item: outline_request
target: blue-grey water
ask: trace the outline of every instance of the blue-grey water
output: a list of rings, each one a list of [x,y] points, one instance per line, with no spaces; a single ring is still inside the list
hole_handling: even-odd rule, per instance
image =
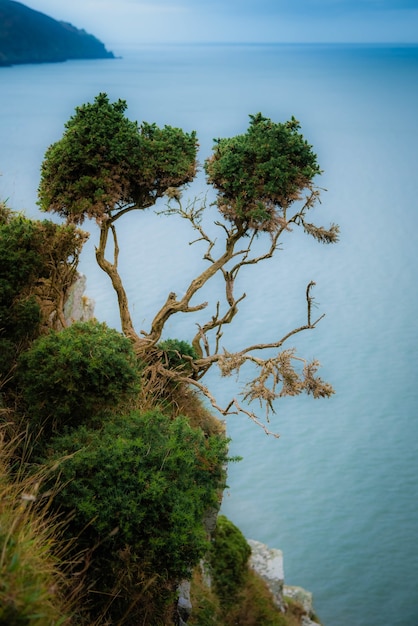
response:
[[[0,194],[13,207],[39,217],[35,202],[41,161],[48,145],[61,137],[65,123],[76,107],[104,90],[113,99],[127,99],[129,117],[198,131],[202,161],[210,152],[213,138],[245,132],[249,114],[259,112],[280,122],[293,115],[301,121],[303,135],[313,144],[324,173],[318,183],[328,190],[313,215],[317,223],[339,222],[341,229],[340,244],[324,247],[296,230],[287,234],[275,259],[245,273],[236,288],[247,293],[236,322],[223,336],[226,349],[279,337],[305,321],[304,293],[307,283],[314,279],[318,314],[327,314],[315,330],[290,342],[302,356],[318,358],[323,365],[321,376],[333,383],[337,394],[327,401],[301,397],[279,401],[270,427],[281,435],[280,439],[270,438],[244,416],[228,417],[228,431],[233,440],[230,453],[244,456],[243,462],[231,466],[223,510],[248,536],[284,550],[286,583],[304,586],[313,592],[317,611],[326,626],[418,626],[418,249],[418,47],[402,46],[219,45],[213,46],[149,46],[127,51],[123,59],[0,68]],[[183,222],[149,213],[128,216],[120,228],[121,266],[137,328],[147,329],[152,315],[170,291],[182,292],[200,265],[199,247],[187,245],[193,237]],[[95,266],[93,247],[96,235],[93,223],[91,240],[83,253],[81,268],[88,278],[88,293],[96,300],[96,316],[118,327],[115,299],[107,279]],[[219,378],[214,371],[207,381],[223,403],[238,392],[239,381]],[[189,339],[195,332],[195,318],[185,316],[169,325],[166,335]],[[203,177],[189,193],[204,193]],[[219,283],[204,296],[216,300]]]

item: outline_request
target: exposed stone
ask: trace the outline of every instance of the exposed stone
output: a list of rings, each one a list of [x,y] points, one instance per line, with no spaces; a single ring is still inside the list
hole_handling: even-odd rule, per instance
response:
[[[178,622],[179,626],[181,626],[187,622],[190,615],[192,611],[192,605],[190,597],[190,581],[184,579],[180,584],[178,588],[178,600],[177,604],[178,618]]]
[[[318,623],[312,619],[314,617],[313,604],[313,594],[301,587],[295,586],[284,585],[283,554],[281,550],[271,548],[265,544],[252,540],[247,540],[252,552],[249,563],[250,567],[265,581],[273,597],[275,603],[281,612],[286,612],[286,604],[283,597],[285,596],[294,600],[303,607],[305,614],[301,618],[301,626],[318,626]]]
[[[86,287],[86,276],[80,274],[75,282],[69,289],[64,307],[64,315],[65,319],[68,324],[79,321],[84,322],[94,318],[94,308],[95,304],[93,300],[84,295]]]
[[[304,610],[310,615],[313,611],[313,598],[312,593],[298,586],[291,586],[285,585],[283,591],[284,595],[294,600],[303,606]]]
[[[206,511],[204,516],[203,523],[207,536],[211,537],[215,530],[216,529],[218,513],[219,513],[219,508],[213,507]]]
[[[301,621],[301,626],[318,626],[318,622],[314,621],[307,616],[302,616]]]
[[[301,619],[301,626],[318,626],[318,622],[317,622],[312,619],[314,616],[313,601],[313,597],[312,593],[299,586],[292,586],[284,585],[283,592],[284,596],[292,599],[302,606],[306,613]]]
[[[284,575],[283,562],[283,554],[281,550],[271,548],[260,542],[253,540],[247,540],[252,552],[250,557],[249,564],[252,569],[265,581],[269,589],[272,594],[275,605],[283,612],[285,611],[285,604],[283,598]]]

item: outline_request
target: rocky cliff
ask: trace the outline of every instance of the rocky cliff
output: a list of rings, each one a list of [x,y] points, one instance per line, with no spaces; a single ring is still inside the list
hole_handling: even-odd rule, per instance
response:
[[[106,50],[105,45],[93,36],[79,29],[68,23],[57,21],[18,2],[11,0],[0,0],[0,66],[28,63],[60,62],[72,59],[89,59],[114,58],[113,53]]]
[[[289,586],[284,584],[283,554],[281,550],[275,549],[257,541],[249,539],[248,542],[251,548],[250,566],[266,583],[272,595],[275,604],[280,611],[284,613],[287,611],[287,599],[295,600],[301,607],[300,622],[301,626],[319,626],[319,622],[314,612],[313,605],[313,598],[312,593],[298,586]]]

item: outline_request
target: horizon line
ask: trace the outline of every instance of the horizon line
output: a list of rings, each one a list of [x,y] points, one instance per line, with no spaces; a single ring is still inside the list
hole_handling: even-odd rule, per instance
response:
[[[283,41],[244,41],[173,41],[169,42],[165,41],[123,42],[125,46],[140,45],[160,46],[195,45],[228,45],[232,46],[247,45],[320,45],[334,45],[338,46],[342,45],[359,46],[414,46],[418,47],[418,41],[402,42],[404,41],[366,41],[362,42],[344,41],[337,42],[331,41],[291,41],[287,42]]]

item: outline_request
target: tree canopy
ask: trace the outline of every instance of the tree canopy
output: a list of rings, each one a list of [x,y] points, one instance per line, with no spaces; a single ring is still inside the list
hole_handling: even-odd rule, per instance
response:
[[[258,113],[250,116],[250,123],[247,133],[233,137],[215,140],[213,155],[205,161],[205,167],[208,179],[218,192],[217,204],[220,210],[227,219],[242,223],[247,227],[269,231],[277,230],[285,216],[287,208],[294,202],[301,199],[303,190],[312,189],[314,177],[321,173],[316,156],[311,147],[299,132],[301,124],[293,117],[285,123],[275,123]]]
[[[127,207],[144,208],[151,205],[166,192],[167,188],[181,186],[191,181],[196,173],[196,160],[197,144],[195,132],[188,134],[179,129],[168,126],[160,128],[155,124],[139,123],[130,120],[124,115],[127,105],[122,99],[110,104],[107,94],[100,93],[93,102],[77,107],[75,115],[66,123],[63,138],[48,148],[42,167],[42,173],[39,191],[39,203],[42,209],[55,212],[72,222],[82,223],[85,218],[108,219]]]

